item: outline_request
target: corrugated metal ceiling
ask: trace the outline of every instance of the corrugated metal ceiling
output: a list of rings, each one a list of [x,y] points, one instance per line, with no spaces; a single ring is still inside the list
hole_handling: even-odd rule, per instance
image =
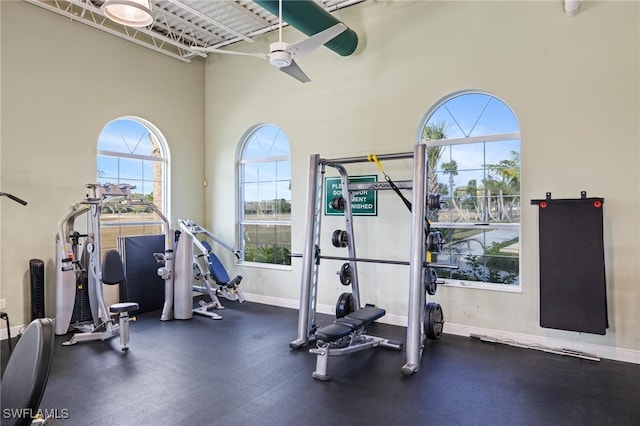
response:
[[[253,42],[253,38],[261,34],[277,29],[279,18],[251,0],[152,0],[152,13],[154,21],[149,27],[139,28],[126,27],[109,21],[100,9],[104,0],[23,0],[29,3],[59,14],[164,54],[189,63],[194,56],[203,55],[202,48],[212,47],[218,48],[242,41]],[[313,0],[331,12],[366,0]]]

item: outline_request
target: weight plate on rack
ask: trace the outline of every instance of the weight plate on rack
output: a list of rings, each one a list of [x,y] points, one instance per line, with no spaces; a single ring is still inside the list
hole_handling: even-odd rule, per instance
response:
[[[336,307],[336,318],[341,318],[355,311],[353,304],[353,297],[351,293],[344,292],[340,295],[337,302]]]
[[[348,263],[344,263],[341,267],[339,274],[340,281],[342,285],[347,286],[351,285],[351,275],[350,264]]]
[[[426,290],[429,295],[435,295],[437,290],[437,276],[436,272],[434,268],[431,267],[423,269],[423,280]]]
[[[339,211],[343,211],[345,206],[345,199],[341,196],[333,198],[330,204],[332,208]]]
[[[427,338],[431,340],[435,340],[440,339],[443,329],[444,321],[442,309],[438,303],[431,302],[425,305],[424,325],[425,333]]]
[[[335,247],[339,248],[343,247],[347,247],[348,243],[347,232],[344,230],[335,230],[332,235],[332,245]]]

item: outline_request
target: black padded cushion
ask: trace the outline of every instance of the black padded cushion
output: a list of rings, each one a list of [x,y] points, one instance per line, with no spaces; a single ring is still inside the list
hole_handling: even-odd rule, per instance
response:
[[[139,309],[139,307],[138,303],[132,302],[124,302],[122,303],[118,303],[114,304],[109,307],[110,312],[115,313],[131,312]]]
[[[125,280],[125,277],[122,260],[117,250],[110,250],[105,253],[103,262],[102,273],[102,283],[109,285],[119,284]]]
[[[315,333],[316,338],[320,341],[329,342],[336,340],[348,335],[354,331],[354,329],[346,324],[342,324],[334,323],[335,324],[330,324],[319,329]]]
[[[36,413],[38,409],[48,381],[54,349],[54,337],[52,320],[44,317],[31,322],[18,342],[11,355],[2,378],[1,398],[3,411],[7,409],[16,410],[23,410],[24,417],[2,419],[2,425],[27,425],[31,423],[30,413]]]
[[[352,332],[368,325],[385,315],[386,311],[382,309],[371,306],[366,306],[366,307],[357,311],[353,312],[342,318],[338,319],[332,324],[322,327],[315,332],[315,335],[318,340],[326,342],[332,342],[348,335]]]
[[[363,327],[371,323],[385,315],[385,309],[377,308],[373,306],[366,306],[366,307],[351,313],[344,318],[348,318],[363,321]]]

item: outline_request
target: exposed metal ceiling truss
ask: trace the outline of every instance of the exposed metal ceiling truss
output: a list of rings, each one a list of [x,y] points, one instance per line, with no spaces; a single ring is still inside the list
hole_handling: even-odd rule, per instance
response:
[[[218,48],[242,41],[252,43],[254,37],[278,28],[279,18],[251,0],[152,0],[152,7],[153,22],[149,27],[137,28],[123,26],[108,19],[100,9],[105,0],[23,0],[29,3],[106,32],[182,61],[189,63],[194,56],[206,56],[200,49],[208,47]],[[331,12],[366,0],[314,0],[326,10]]]

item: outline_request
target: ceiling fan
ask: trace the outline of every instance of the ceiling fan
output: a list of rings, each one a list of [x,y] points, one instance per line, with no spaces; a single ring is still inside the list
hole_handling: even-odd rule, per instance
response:
[[[276,67],[281,71],[295,78],[302,83],[310,82],[309,78],[296,63],[296,59],[300,59],[304,57],[314,50],[331,40],[348,28],[344,24],[339,23],[301,41],[291,45],[282,41],[282,0],[279,0],[279,40],[270,44],[269,53],[253,53],[241,52],[212,48],[207,48],[197,49],[206,52],[213,52],[217,53],[250,56],[268,60],[272,66]]]

